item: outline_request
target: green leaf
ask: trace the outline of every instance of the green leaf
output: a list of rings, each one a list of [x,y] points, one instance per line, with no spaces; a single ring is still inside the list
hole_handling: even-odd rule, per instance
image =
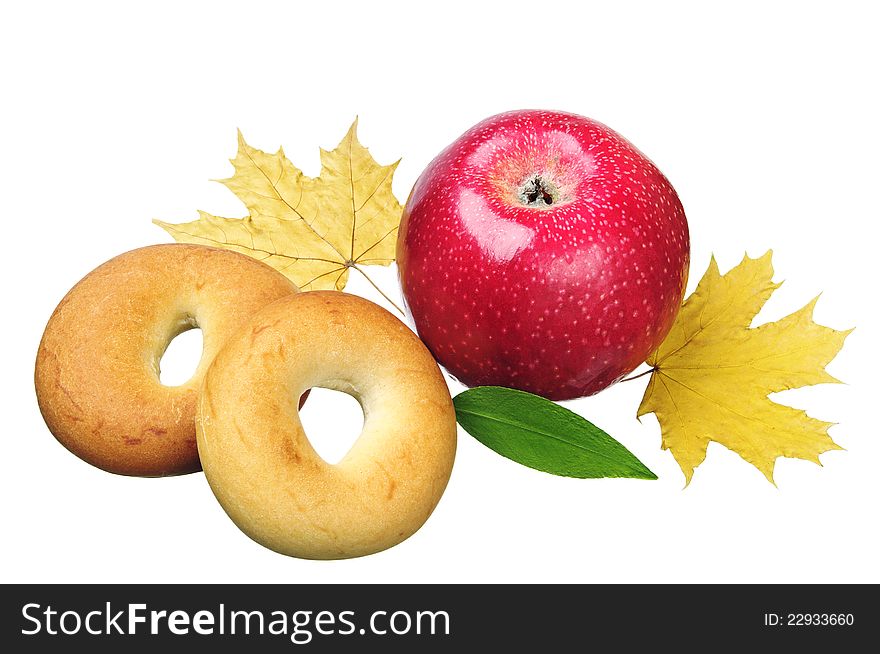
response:
[[[577,414],[547,399],[526,392],[500,387],[487,386],[472,388],[456,396],[454,402],[458,423],[476,439],[499,454],[528,467],[556,475],[581,478],[624,477],[654,480],[658,478],[628,450],[605,432]]]

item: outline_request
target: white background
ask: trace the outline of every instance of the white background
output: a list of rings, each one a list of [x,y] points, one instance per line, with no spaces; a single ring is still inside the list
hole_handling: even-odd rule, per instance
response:
[[[0,17],[0,89],[3,316],[2,550],[0,580],[124,582],[567,582],[880,582],[878,562],[877,295],[878,174],[877,17],[870,3],[737,3],[723,12],[710,3],[562,3],[546,2],[340,3],[324,1],[305,3],[146,3],[136,10],[123,3],[6,3]],[[822,290],[816,319],[834,328],[858,327],[828,370],[849,384],[790,391],[782,399],[837,424],[831,434],[847,451],[825,454],[822,467],[803,461],[779,460],[775,487],[735,454],[713,444],[688,489],[672,455],[659,449],[660,433],[655,418],[634,419],[646,378],[569,405],[616,436],[661,477],[659,481],[561,479],[526,469],[496,455],[463,433],[450,486],[432,518],[412,539],[384,553],[352,561],[312,562],[282,557],[250,541],[227,519],[200,473],[166,480],[111,476],[78,460],[55,441],[40,418],[32,386],[33,362],[42,329],[56,303],[80,277],[118,252],[169,239],[150,219],[192,220],[198,207],[225,216],[243,216],[243,207],[223,186],[207,181],[230,174],[237,126],[254,146],[273,151],[280,145],[309,175],[318,173],[318,147],[334,147],[358,114],[361,139],[382,164],[403,157],[393,185],[401,201],[428,160],[470,125],[502,109],[561,108],[590,116],[617,129],[651,157],[677,187],[689,217],[692,239],[691,289],[715,252],[722,270],[773,247],[777,278],[787,280],[758,319],[774,319],[800,307]],[[320,447],[340,449],[356,435],[359,416],[327,393],[308,405],[306,422]],[[394,270],[375,272],[384,290],[397,293]],[[379,299],[354,275],[350,291]]]

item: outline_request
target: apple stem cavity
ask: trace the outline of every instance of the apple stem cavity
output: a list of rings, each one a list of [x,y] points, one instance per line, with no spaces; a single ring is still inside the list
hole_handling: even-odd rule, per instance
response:
[[[545,208],[551,206],[559,200],[559,189],[553,182],[540,174],[532,174],[520,186],[517,193],[518,200],[525,206],[536,208]]]

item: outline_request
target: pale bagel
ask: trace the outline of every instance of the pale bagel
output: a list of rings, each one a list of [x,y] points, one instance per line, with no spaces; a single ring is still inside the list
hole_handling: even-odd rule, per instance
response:
[[[157,476],[193,472],[200,468],[195,441],[195,401],[206,369],[226,338],[265,305],[298,289],[280,273],[250,257],[230,251],[194,245],[170,244],[142,248],[120,255],[92,271],[69,291],[51,316],[39,346],[35,372],[35,383],[39,407],[50,430],[75,455],[107,471],[128,475]],[[170,341],[181,332],[197,326],[203,330],[203,354],[194,376],[180,387],[163,386],[159,379],[159,361]]]
[[[286,555],[314,559],[336,559],[367,555],[398,544],[419,529],[438,503],[450,476],[456,448],[456,419],[448,388],[434,359],[416,335],[390,313],[363,298],[332,291],[290,295],[266,307],[228,340],[207,371],[199,398],[196,423],[199,453],[208,482],[226,512],[240,529],[260,544]],[[324,462],[313,449],[298,417],[297,398],[310,387],[322,387],[347,392],[359,400],[365,415],[363,431],[347,455],[336,466]]]

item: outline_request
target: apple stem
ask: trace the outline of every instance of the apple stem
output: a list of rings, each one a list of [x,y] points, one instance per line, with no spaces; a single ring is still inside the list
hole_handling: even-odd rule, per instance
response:
[[[622,382],[631,381],[647,375],[653,373],[656,369],[652,367],[646,371],[639,373],[639,374],[624,378],[625,379],[619,380]]]
[[[555,184],[538,174],[532,174],[520,186],[518,193],[518,197],[524,206],[545,208],[551,206],[558,199],[559,191]]]
[[[380,294],[383,298],[391,304],[401,315],[405,316],[404,310],[395,302],[378,286],[372,280],[365,272],[356,265],[352,264],[351,267],[358,271]]]

